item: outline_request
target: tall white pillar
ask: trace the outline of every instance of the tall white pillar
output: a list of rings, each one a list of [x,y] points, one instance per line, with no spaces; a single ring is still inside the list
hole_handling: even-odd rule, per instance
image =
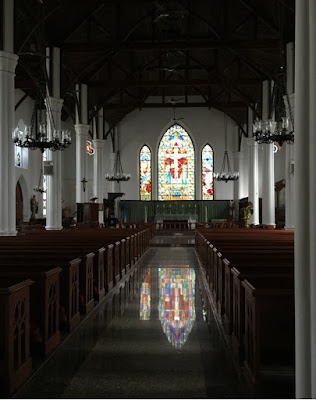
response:
[[[61,151],[54,151],[48,150],[47,160],[52,162],[53,168],[53,175],[47,175],[47,202],[46,225],[46,230],[58,230],[62,229],[62,172]],[[61,129],[61,111],[63,104],[63,99],[50,97],[45,101],[47,106],[47,100],[49,101],[49,105],[53,118],[54,126],[52,126],[50,118],[47,116],[47,127],[48,137],[52,137],[52,129]]]
[[[263,144],[263,160],[262,183],[262,223],[266,225],[271,227],[275,227],[275,193],[274,170],[274,160],[273,143],[269,144]],[[270,81],[264,81],[262,87],[263,95],[262,104],[263,102],[262,113],[262,119],[265,120],[269,119],[269,108],[270,86]]]
[[[316,41],[315,32],[315,20],[309,19],[315,16],[315,2],[307,0],[296,1],[295,58],[295,139],[294,148],[296,165],[294,178],[295,188],[294,208],[295,220],[295,331],[296,371],[295,375],[296,383],[296,398],[314,398],[316,394],[315,387],[316,383],[315,368],[316,357],[315,352],[315,338],[316,334],[315,319],[315,279],[315,223],[315,168],[315,132],[311,122],[315,120],[316,109],[315,98],[315,67],[314,63]]]
[[[248,197],[248,201],[253,204],[253,213],[250,219],[250,224],[259,225],[259,197],[258,192],[259,194],[258,175],[258,143],[252,138],[248,138],[247,143],[249,151],[249,172]]]
[[[316,251],[315,247],[316,235],[316,212],[315,208],[316,190],[316,181],[314,173],[316,166],[315,154],[316,142],[316,136],[315,132],[316,122],[316,72],[316,5],[315,1],[311,0],[309,2],[309,47],[309,86],[310,90],[309,107],[309,133],[310,139],[308,148],[310,153],[309,158],[309,166],[310,172],[309,176],[310,188],[309,192],[310,218],[310,268],[311,270],[310,279],[311,301],[310,299],[311,325],[311,381],[312,385],[311,394],[312,399],[316,397],[316,317],[315,313],[316,305],[316,267],[315,263]]]
[[[285,215],[285,229],[294,229],[294,146],[286,143],[283,145],[285,148]],[[292,42],[287,44],[287,91],[289,95],[289,102],[294,116],[295,99],[294,88],[294,43]],[[285,101],[287,112],[287,116],[290,117],[289,112],[289,106],[286,98]],[[292,129],[291,121],[290,124]]]
[[[243,165],[244,153],[236,151],[237,152],[233,152],[234,167],[234,171],[239,173],[239,177],[238,179],[234,181],[234,203],[235,221],[239,221],[239,201],[242,197],[243,177],[242,168],[243,170]]]
[[[248,108],[248,136],[247,140],[249,160],[248,167],[249,165],[248,184],[248,201],[252,203],[253,207],[253,213],[250,219],[250,224],[259,225],[259,194],[258,157],[258,143],[254,139],[252,129],[252,124],[254,120],[253,111],[249,106]]]
[[[92,143],[95,150],[94,156],[94,160],[93,193],[93,197],[97,197],[96,203],[103,204],[103,178],[104,174],[103,161],[103,156],[104,140],[100,139],[94,139]],[[103,223],[103,211],[99,211],[99,223]]]
[[[88,136],[89,129],[89,125],[83,124],[75,124],[76,138],[76,203],[85,203],[85,193],[83,189],[83,184],[82,182],[85,177],[85,169],[87,152],[86,147],[86,143]]]
[[[110,181],[110,188],[109,192],[113,193],[117,193],[120,192],[120,182],[114,181]],[[112,172],[114,168],[116,159],[116,153],[110,153],[110,172]]]
[[[0,180],[2,188],[0,191],[0,236],[16,236],[16,196],[14,150],[14,144],[12,140],[12,132],[15,120],[14,115],[14,85],[15,69],[17,64],[18,56],[4,51],[0,51],[0,147],[2,150],[0,158]]]

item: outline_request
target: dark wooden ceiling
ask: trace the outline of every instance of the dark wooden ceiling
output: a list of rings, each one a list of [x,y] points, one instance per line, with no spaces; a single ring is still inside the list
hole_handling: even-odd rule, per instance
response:
[[[114,126],[128,113],[136,108],[155,107],[171,107],[170,97],[181,98],[176,106],[213,107],[225,112],[241,127],[247,120],[247,107],[252,106],[260,116],[262,80],[275,78],[285,61],[284,47],[287,42],[294,41],[295,11],[295,0],[90,0],[15,0],[15,52],[20,56],[16,79],[16,87],[21,88],[27,95],[34,96],[36,86],[39,82],[39,65],[46,45],[60,47],[62,63],[61,95],[64,99],[63,119],[70,115],[74,119],[75,83],[86,83],[89,88],[89,111],[90,119],[102,106],[110,127]],[[159,96],[160,103],[152,104],[147,101],[149,96]],[[190,96],[195,96],[196,102],[192,102]]]

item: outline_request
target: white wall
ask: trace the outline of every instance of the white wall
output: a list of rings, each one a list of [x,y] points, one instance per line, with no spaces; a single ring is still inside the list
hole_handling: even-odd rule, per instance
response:
[[[173,123],[173,112],[172,108],[147,108],[140,110],[136,110],[127,115],[121,122],[119,127],[120,137],[120,144],[122,165],[124,172],[130,172],[132,176],[130,181],[121,183],[121,190],[126,194],[125,199],[139,199],[139,184],[138,155],[141,148],[144,144],[148,145],[152,152],[153,183],[152,187],[153,195],[153,199],[157,199],[157,157],[159,142],[165,132]],[[223,113],[215,109],[201,108],[177,108],[177,117],[184,117],[184,119],[178,121],[190,135],[195,148],[196,166],[196,199],[201,199],[201,150],[207,142],[213,147],[214,153],[214,166],[215,172],[219,172],[222,164],[224,151],[224,118]],[[215,199],[233,199],[233,186],[232,182],[215,182]],[[235,123],[228,118],[227,122],[228,132],[228,137],[235,133]],[[228,139],[228,146],[230,161],[233,168],[232,147],[232,140]]]

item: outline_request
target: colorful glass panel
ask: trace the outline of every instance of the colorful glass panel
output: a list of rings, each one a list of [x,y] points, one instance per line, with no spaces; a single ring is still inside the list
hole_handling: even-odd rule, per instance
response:
[[[163,331],[167,337],[168,340],[174,348],[179,349],[185,344],[192,329],[195,319],[195,273],[194,269],[186,267],[168,267],[168,268],[158,268],[159,280],[159,319],[161,323]]]
[[[214,196],[213,170],[214,167],[213,162],[213,151],[211,146],[207,144],[203,149],[202,152],[202,200],[213,200]]]
[[[18,146],[15,146],[15,166],[20,167],[22,167],[22,148]]]
[[[151,200],[151,152],[149,148],[145,145],[146,146],[143,146],[140,152],[140,199],[143,200]]]
[[[92,144],[91,141],[87,141],[86,143],[86,147],[88,155],[93,155],[95,151],[93,147],[92,148]]]
[[[145,280],[142,284],[140,294],[140,320],[150,320],[151,306],[151,287],[150,274],[150,270],[148,269]]]
[[[180,125],[176,124],[168,129],[161,140],[158,153],[158,200],[194,200],[195,194],[195,186],[194,181],[195,177],[194,168],[194,149],[191,138],[185,130]]]

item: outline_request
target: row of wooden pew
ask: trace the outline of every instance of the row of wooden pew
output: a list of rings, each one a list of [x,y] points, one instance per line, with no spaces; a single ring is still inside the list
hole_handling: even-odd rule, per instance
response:
[[[240,363],[241,368],[249,389],[253,392],[261,391],[263,385],[269,385],[268,374],[273,381],[273,377],[282,371],[288,374],[294,373],[294,356],[295,352],[294,333],[294,231],[277,231],[241,229],[209,229],[200,227],[196,231],[196,249],[201,262],[216,306],[216,311],[236,358]]]
[[[0,390],[0,394],[11,394],[30,376],[32,369],[32,354],[38,352],[45,358],[60,344],[60,331],[69,332],[77,326],[84,314],[88,314],[94,307],[96,301],[100,301],[121,279],[125,274],[139,259],[149,246],[153,231],[150,227],[143,226],[138,228],[114,229],[67,230],[57,231],[32,231],[25,235],[14,237],[0,237]]]

